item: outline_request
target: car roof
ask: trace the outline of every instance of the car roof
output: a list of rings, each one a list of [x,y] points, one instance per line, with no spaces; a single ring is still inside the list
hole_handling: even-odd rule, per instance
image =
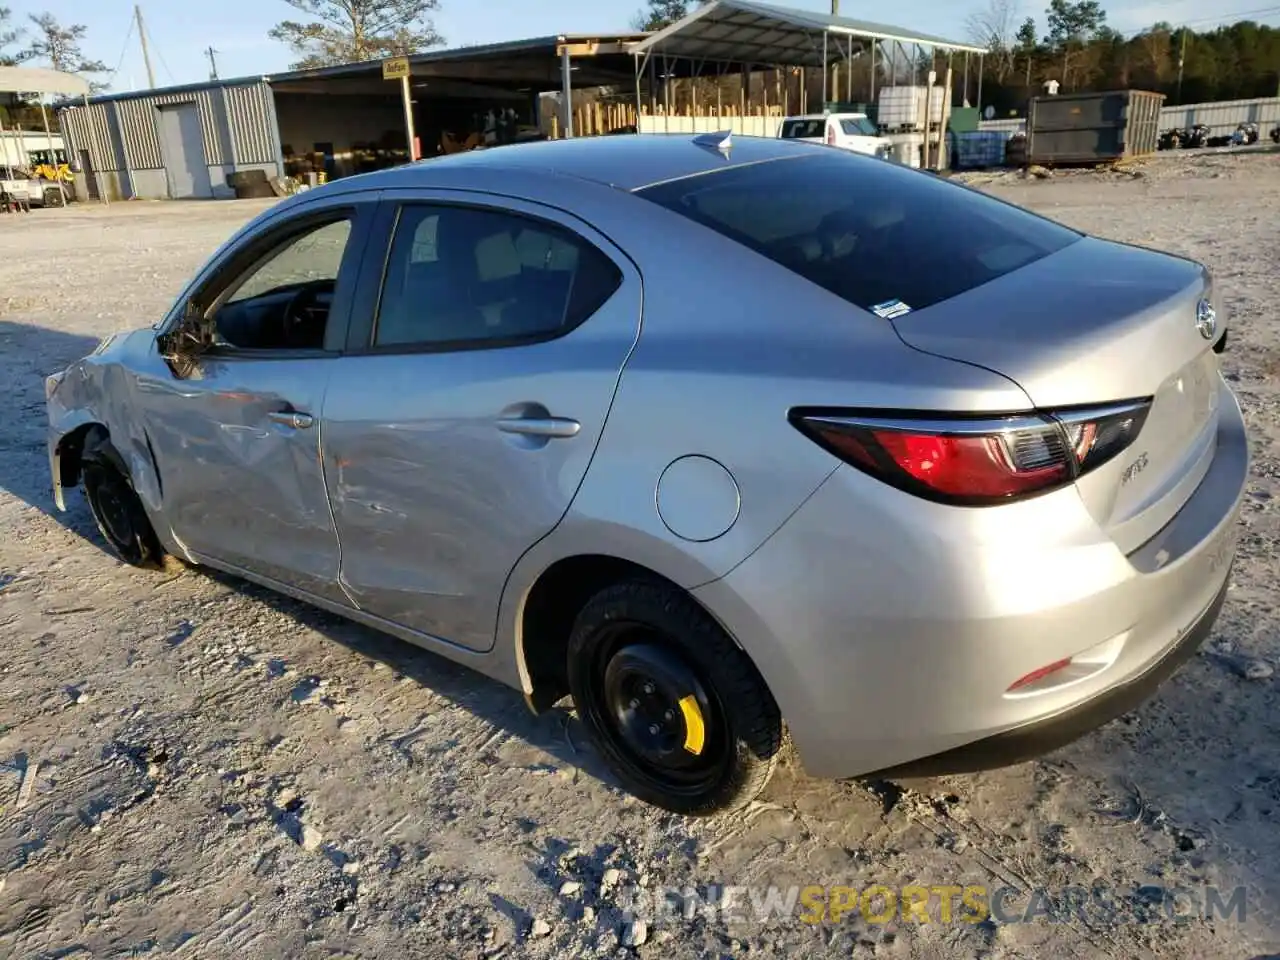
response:
[[[371,174],[362,177],[365,187],[408,187],[429,185],[434,171],[476,169],[505,170],[575,177],[631,191],[658,183],[759,162],[805,156],[815,146],[771,138],[732,135],[727,151],[708,144],[707,134],[632,134],[577,138],[510,145],[433,158]]]
[[[868,115],[861,112],[844,111],[840,112],[832,112],[811,114],[795,115],[790,115],[783,118],[784,121],[803,120],[815,120],[865,117]]]

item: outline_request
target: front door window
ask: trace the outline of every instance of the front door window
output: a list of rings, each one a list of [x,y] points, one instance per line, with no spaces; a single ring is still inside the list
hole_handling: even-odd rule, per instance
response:
[[[217,343],[234,348],[258,350],[318,350],[324,348],[328,321],[338,277],[352,232],[351,219],[344,217],[312,224],[300,232],[287,237],[223,289],[212,304]]]

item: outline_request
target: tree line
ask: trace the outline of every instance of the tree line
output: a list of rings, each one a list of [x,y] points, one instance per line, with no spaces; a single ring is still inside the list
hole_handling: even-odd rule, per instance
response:
[[[1058,80],[1061,92],[1119,89],[1142,89],[1165,93],[1169,104],[1280,96],[1280,29],[1246,20],[1201,31],[1161,21],[1127,38],[1107,24],[1105,10],[1097,0],[1051,0],[1044,13],[1047,31],[1041,34],[1034,18],[1023,15],[1016,0],[989,0],[986,6],[969,15],[967,24],[970,40],[990,50],[983,66],[983,106],[992,105],[1002,114],[1021,107],[1029,96],[1042,92],[1042,83]]]
[[[30,14],[25,22],[15,22],[10,8],[0,6],[0,66],[12,66],[26,64],[45,66],[65,72],[83,75],[88,79],[107,73],[107,67],[103,62],[85,57],[81,48],[87,29],[83,24],[65,26],[51,13]]]
[[[1149,89],[1167,94],[1170,104],[1280,95],[1280,29],[1246,20],[1203,31],[1161,22],[1128,37],[1109,26],[1101,0],[1050,0],[1044,12],[1045,32],[1019,6],[1020,0],[990,0],[967,19],[968,39],[990,51],[982,64],[983,106],[993,105],[1002,113],[1019,107],[1048,80],[1058,80],[1062,92],[1126,88]],[[288,46],[295,56],[293,68],[312,68],[419,52],[444,43],[432,20],[441,0],[279,0],[303,16],[281,21],[268,34]],[[16,23],[9,9],[0,6],[0,65],[36,63],[84,76],[99,89],[105,88],[106,65],[82,54],[86,28],[79,24],[64,25],[51,13],[40,13]],[[632,21],[635,29],[658,30],[682,18],[702,0],[649,0]],[[971,64],[970,91],[976,91],[977,64]],[[869,68],[859,63],[855,71],[866,72],[869,87]]]
[[[107,84],[99,80],[109,71],[104,63],[85,56],[81,48],[87,29],[81,24],[64,25],[51,13],[30,14],[25,21],[15,21],[10,8],[0,6],[0,66],[41,66],[80,75],[89,81],[91,90],[97,92],[106,89]],[[0,119],[6,128],[20,125],[27,129],[37,129],[44,123],[40,110],[18,94],[0,93]],[[56,120],[50,116],[48,120],[56,126]]]
[[[981,106],[993,105],[1001,114],[1024,107],[1028,97],[1042,92],[1045,81],[1058,80],[1060,92],[1139,88],[1166,94],[1168,104],[1280,96],[1280,29],[1246,20],[1201,31],[1160,21],[1128,37],[1108,25],[1106,11],[1099,0],[1051,0],[1043,12],[1044,32],[1015,0],[988,0],[987,5],[971,13],[966,22],[969,41],[990,51],[981,64],[983,88]],[[658,30],[686,16],[699,0],[651,0],[631,21],[636,30]],[[970,58],[970,95],[975,96],[979,65]],[[869,87],[870,67],[857,63],[854,76]],[[888,79],[881,65],[880,85]]]

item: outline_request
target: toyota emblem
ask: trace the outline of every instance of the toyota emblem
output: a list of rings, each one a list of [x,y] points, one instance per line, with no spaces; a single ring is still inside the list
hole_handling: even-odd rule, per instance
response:
[[[1216,311],[1210,302],[1206,299],[1201,299],[1197,305],[1196,316],[1196,326],[1203,338],[1209,340],[1213,338],[1216,332],[1217,324]]]

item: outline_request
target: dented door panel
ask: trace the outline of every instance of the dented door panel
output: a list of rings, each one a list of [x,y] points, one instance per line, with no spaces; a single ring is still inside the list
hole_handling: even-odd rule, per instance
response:
[[[163,470],[165,513],[174,535],[188,550],[342,603],[346,598],[337,584],[338,546],[327,498],[320,452],[320,419],[302,429],[286,421],[291,415],[320,411],[334,358],[310,359],[205,359],[198,378],[140,377],[137,396],[149,437]]]
[[[285,244],[333,221],[336,210],[352,223],[339,254],[325,325],[323,349],[298,345],[236,346],[221,340],[197,358],[194,372],[180,375],[166,362],[153,338],[147,364],[139,366],[132,394],[163,485],[163,515],[174,542],[196,559],[209,559],[343,605],[351,603],[339,584],[339,545],[329,505],[323,463],[321,409],[350,319],[352,287],[365,249],[368,220],[378,200],[375,193],[327,197],[295,206],[278,216],[265,219],[224,248],[213,265],[176,305],[162,330],[179,321],[186,300],[202,310],[218,310],[219,297],[241,289],[239,285],[276,262],[280,275],[264,274],[267,282],[291,282],[300,262],[273,259]]]
[[[394,201],[419,204],[460,203],[557,225],[602,251],[620,271],[618,286],[589,319],[565,335],[538,343],[465,350],[354,350],[339,360],[324,409],[324,450],[331,500],[342,545],[342,584],[361,609],[415,632],[479,651],[493,648],[499,603],[506,578],[523,553],[554,529],[570,506],[598,445],[623,368],[640,332],[643,287],[639,273],[622,252],[588,226],[551,208],[510,198],[415,191],[401,195],[388,191],[385,206],[394,214]],[[382,263],[369,256],[360,285],[376,292],[383,283]]]

